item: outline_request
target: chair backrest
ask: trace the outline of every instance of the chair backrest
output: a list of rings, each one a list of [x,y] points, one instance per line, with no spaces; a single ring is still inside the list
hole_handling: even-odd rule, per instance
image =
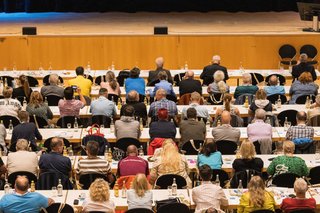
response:
[[[236,115],[232,114],[231,113],[231,118],[230,125],[233,127],[243,127],[243,122],[242,118]],[[221,120],[221,116],[218,116],[214,121],[212,125],[214,127],[216,127],[219,119],[220,120]]]
[[[151,87],[152,86],[156,86],[154,85],[160,82],[160,80],[158,79],[155,80],[151,82],[148,82],[148,85],[146,85]]]
[[[134,145],[138,148],[139,148],[141,144],[140,143],[138,139],[132,138],[122,138],[116,141],[118,142],[115,143],[115,147],[116,147],[124,151],[125,153],[126,151],[128,146],[130,145]]]
[[[0,80],[2,80],[4,82],[6,79],[7,84],[9,87],[13,87],[13,83],[11,82],[15,79],[13,77],[9,76],[0,76]]]
[[[134,208],[136,209],[131,209],[126,211],[125,213],[153,213],[153,211],[149,209],[143,208]]]
[[[29,118],[29,122],[35,123],[38,128],[44,128],[48,126],[48,122],[42,117],[39,117],[34,115],[30,115]]]
[[[284,125],[285,119],[287,116],[287,120],[290,121],[292,126],[295,126],[296,124],[296,116],[298,112],[299,111],[293,110],[285,110],[281,112],[280,112],[277,117],[279,122],[279,125],[282,126]]]
[[[139,94],[139,102],[143,103],[145,100],[146,96],[141,94]],[[151,104],[151,102],[148,103]]]
[[[127,70],[122,70],[122,72],[121,70],[116,78],[117,78],[117,81],[121,87],[124,86],[124,82],[126,78],[129,78],[130,74],[131,73]]]
[[[103,115],[95,115],[93,116],[92,116],[91,120],[91,124],[98,124],[99,126],[103,124],[105,128],[110,128],[111,120],[111,118],[107,116]]]
[[[159,207],[159,210],[158,208],[157,213],[183,213],[181,212],[186,213],[190,213],[190,210],[188,206],[182,203],[170,203],[172,204],[167,204]]]
[[[169,185],[170,186],[171,186],[173,182],[173,178],[175,178],[178,189],[181,189],[186,188],[187,184],[185,178],[179,175],[173,174],[166,174],[157,178],[156,182],[155,183],[156,188],[165,189],[167,189]]]
[[[91,183],[95,181],[95,179],[100,178],[101,178],[107,181],[107,179],[106,175],[97,173],[93,173],[89,174],[81,175],[79,178],[79,183],[82,184],[82,189],[86,189],[85,190],[89,189],[89,188],[91,184]]]
[[[9,128],[10,121],[11,119],[13,127],[18,126],[16,125],[20,124],[20,121],[18,120],[19,119],[13,116],[5,115],[4,116],[0,116],[0,121],[2,121],[4,126],[7,128]]]
[[[49,137],[51,138],[46,139],[44,143],[44,147],[48,149],[47,150],[48,154],[51,150],[50,144],[53,137]],[[70,141],[65,138],[62,138],[64,142],[64,146],[69,147],[70,147]]]
[[[82,146],[86,146],[87,142],[90,141],[95,141],[99,143],[99,150],[98,155],[104,155],[105,149],[106,146],[111,147],[107,140],[104,137],[96,135],[86,135],[86,136],[82,138],[81,146],[82,144]],[[83,150],[81,154],[86,155],[86,154]]]
[[[285,95],[281,94],[272,94],[274,95],[267,96],[267,98],[272,104],[276,104],[279,98],[280,95],[281,103],[281,104],[285,104],[287,101],[287,97]]]
[[[313,104],[315,101],[315,95],[311,94],[313,95],[301,95],[298,97],[297,98],[295,102],[297,104],[305,104],[308,97],[310,101],[311,100]]]
[[[93,82],[93,77],[91,75],[85,74],[84,73],[84,77],[88,79],[92,82]]]
[[[259,154],[257,155],[261,154],[260,143],[259,141],[254,141],[253,144],[255,147],[256,154]]]
[[[216,141],[217,150],[221,152],[221,154],[226,155],[234,155],[236,150],[237,150],[237,143],[233,141],[223,140],[219,140],[221,141]]]
[[[19,104],[23,105],[23,102],[26,97],[24,96],[17,96],[16,99],[21,103]],[[25,100],[28,101],[28,99]]]
[[[11,173],[8,177],[8,183],[11,184],[12,188],[14,186],[16,178],[18,177],[16,176],[26,176],[29,181],[29,185],[31,182],[32,181],[34,181],[34,183],[37,183],[37,176],[34,174],[30,172],[26,171],[19,171]]]
[[[266,209],[259,209],[261,210],[257,210],[250,212],[253,213],[274,213],[274,211]]]
[[[51,190],[52,187],[58,185],[59,179],[61,179],[61,182],[63,186],[63,189],[72,189],[73,187],[68,177],[61,173],[57,172],[45,172],[40,174],[38,180],[37,185],[37,189],[40,190]]]
[[[212,105],[223,105],[223,103],[224,93],[213,93],[215,94],[211,94],[208,98],[207,101]]]
[[[46,75],[43,79],[43,85],[50,85],[49,80],[50,75]],[[64,81],[63,78],[60,76],[59,77],[60,84],[61,82],[63,85]]]
[[[283,86],[284,84],[285,86],[286,80],[286,79],[283,75],[279,74],[270,74],[272,75],[268,75],[265,80],[267,86],[269,86],[269,81],[270,77],[274,75],[278,77],[279,83],[279,84]]]
[[[249,105],[254,101],[254,97],[256,97],[252,94],[241,94],[243,95],[238,96],[235,101],[235,105],[243,105],[245,102],[247,96],[248,98]]]
[[[62,128],[67,128],[67,124],[69,123],[71,124],[71,128],[74,128],[75,116],[63,116],[65,117],[60,117],[57,122],[57,126],[61,127]],[[77,118],[78,125],[81,126],[82,124],[82,122],[80,118]]]
[[[236,172],[232,178],[230,182],[230,187],[233,188],[238,188],[240,180],[241,180],[242,184],[243,187],[246,188],[252,176],[260,176],[261,178],[262,173],[252,169],[248,169],[248,170]]]
[[[60,100],[61,98],[62,100],[62,97],[54,95],[48,95],[46,96],[47,100],[49,106],[58,106],[58,104]]]
[[[320,126],[320,115],[314,115],[316,116],[312,116],[312,117],[308,119],[307,125],[310,126],[317,127],[315,126]]]
[[[258,73],[250,73],[250,74],[252,78],[252,85],[256,85],[262,82],[264,82],[264,78],[262,74]]]
[[[180,81],[182,81],[184,76],[185,76],[185,73],[181,73],[174,75],[173,81],[175,86],[179,86]]]
[[[193,146],[191,141],[186,141],[188,142],[184,143],[181,149],[185,151],[185,155],[198,155],[198,151],[201,146],[201,144],[204,144],[204,141],[202,140],[192,140],[194,145],[195,146]]]
[[[308,44],[307,45],[303,45],[300,49],[300,54],[305,53],[309,56],[307,57],[313,59],[317,56],[317,50],[315,46]]]
[[[46,208],[46,212],[43,210],[40,211],[40,213],[58,213],[56,212],[63,213],[74,213],[74,211],[73,207],[66,203],[54,203],[52,204]]]
[[[227,172],[223,170],[219,169],[213,169],[212,172],[212,177],[211,181],[215,181],[216,180],[216,176],[219,175],[220,186],[223,188],[229,180],[229,177]]]
[[[268,118],[270,121],[270,125],[273,127],[279,127],[279,121],[276,115],[271,112],[266,112],[265,122]]]
[[[100,85],[100,83],[103,82],[101,81],[106,82],[106,76],[105,75],[101,75],[101,76],[96,77],[94,81],[95,84]]]
[[[114,94],[108,94],[108,98],[107,96],[108,100],[112,101],[112,99],[114,103],[117,104],[119,100],[119,96]]]
[[[170,94],[166,95],[166,99],[171,100],[169,101],[177,102],[177,97],[172,95],[168,95]]]
[[[37,87],[39,84],[38,80],[35,78],[31,76],[25,76],[28,78],[29,86],[32,87]]]
[[[278,187],[284,187],[293,188],[295,180],[299,177],[299,176],[293,173],[282,173],[284,174],[275,175],[277,176],[273,177],[272,184]]]
[[[311,143],[297,144],[295,145],[295,149],[294,153],[297,154],[315,154],[316,148],[314,143],[313,142],[309,142]]]
[[[304,209],[298,209],[290,211],[290,213],[313,213],[317,212],[313,209],[306,208]]]
[[[279,48],[278,53],[282,60],[283,59],[287,58],[289,59],[293,59],[296,55],[296,50],[293,46],[289,44],[284,44],[286,45],[283,45]]]
[[[308,176],[310,179],[309,183],[310,182],[312,184],[319,184],[320,182],[320,166],[316,166],[316,167],[311,168],[309,172],[309,176]]]

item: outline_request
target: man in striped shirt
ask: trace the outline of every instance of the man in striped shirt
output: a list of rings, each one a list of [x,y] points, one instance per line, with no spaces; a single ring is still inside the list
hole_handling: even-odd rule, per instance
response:
[[[87,158],[81,159],[78,161],[77,174],[77,175],[81,176],[82,175],[96,173],[103,174],[108,177],[108,182],[113,182],[114,180],[112,173],[111,166],[105,159],[100,158],[97,156],[99,151],[99,143],[95,141],[89,141],[86,146],[86,148]]]

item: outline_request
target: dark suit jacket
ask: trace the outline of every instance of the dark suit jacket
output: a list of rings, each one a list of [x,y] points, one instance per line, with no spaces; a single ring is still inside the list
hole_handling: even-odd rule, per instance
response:
[[[18,139],[25,139],[35,145],[36,145],[35,138],[39,139],[37,140],[42,140],[42,136],[34,123],[22,123],[14,127],[12,134],[11,142],[12,144],[16,143]]]
[[[151,141],[155,138],[170,138],[174,139],[176,135],[176,127],[174,123],[169,121],[160,120],[158,121],[152,122],[150,125],[149,133]]]
[[[188,93],[197,92],[201,95],[202,95],[202,89],[201,82],[199,80],[189,79],[185,79],[187,80],[182,80],[179,84],[179,91],[180,97],[184,94]]]
[[[302,73],[306,71],[306,72],[310,72],[312,76],[314,82],[317,78],[317,74],[316,76],[315,68],[313,66],[306,63],[301,63],[299,64],[292,67],[292,76],[294,80],[299,78],[298,77],[302,74]]]
[[[203,79],[203,85],[208,85],[213,82],[213,76],[216,71],[219,70],[223,71],[225,76],[225,81],[229,79],[228,72],[227,73],[227,68],[218,64],[211,64],[213,65],[209,65],[205,67],[204,67],[203,71],[200,76],[201,79]]]
[[[162,68],[159,68],[153,71],[149,71],[148,81],[147,86],[148,86],[153,82],[157,81],[158,79],[158,75],[160,71],[165,71],[167,74],[168,78],[167,80],[171,83],[173,83],[173,81],[170,71]]]

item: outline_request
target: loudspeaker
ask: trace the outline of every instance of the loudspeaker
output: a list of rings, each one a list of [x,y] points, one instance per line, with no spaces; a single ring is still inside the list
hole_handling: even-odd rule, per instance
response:
[[[25,35],[37,35],[37,28],[35,27],[23,27],[22,30],[22,34]]]
[[[166,26],[155,26],[154,29],[154,35],[160,34],[165,35],[169,34],[168,33],[168,27]]]

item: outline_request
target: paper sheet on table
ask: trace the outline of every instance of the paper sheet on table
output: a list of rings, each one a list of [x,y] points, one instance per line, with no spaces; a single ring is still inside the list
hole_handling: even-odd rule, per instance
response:
[[[55,132],[55,134],[56,137],[73,138],[73,134],[75,134],[73,132],[63,131],[59,131]]]

